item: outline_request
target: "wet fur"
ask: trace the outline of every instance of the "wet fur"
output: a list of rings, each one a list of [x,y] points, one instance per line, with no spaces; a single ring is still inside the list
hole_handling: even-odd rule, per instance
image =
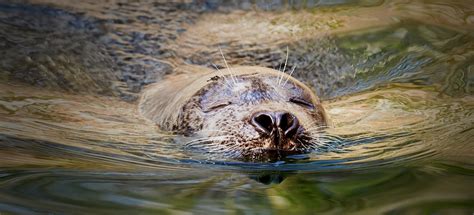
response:
[[[220,153],[230,157],[246,157],[252,159],[264,156],[272,151],[278,154],[287,151],[298,153],[311,150],[321,144],[319,129],[327,125],[327,117],[319,100],[308,87],[290,76],[271,69],[259,67],[236,67],[228,70],[216,71],[206,68],[194,66],[186,66],[178,68],[177,75],[171,76],[164,81],[148,87],[142,95],[139,106],[141,114],[154,122],[163,130],[201,137],[186,144],[191,147],[195,146],[206,149],[206,151]],[[285,144],[283,148],[275,146],[270,138],[261,135],[248,123],[252,114],[259,111],[287,111],[293,113],[299,120],[303,128],[298,131],[299,138]],[[315,105],[312,111],[288,101],[293,93],[302,96]]]

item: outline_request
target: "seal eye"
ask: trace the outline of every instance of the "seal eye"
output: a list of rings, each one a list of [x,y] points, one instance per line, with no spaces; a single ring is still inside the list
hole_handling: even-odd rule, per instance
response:
[[[204,111],[205,113],[215,110],[225,107],[233,103],[229,102],[225,102],[227,103],[220,103],[213,105],[208,108],[207,107]]]
[[[289,101],[296,104],[309,109],[314,109],[314,105],[311,103],[303,99],[294,97],[295,98],[290,98],[290,100]]]

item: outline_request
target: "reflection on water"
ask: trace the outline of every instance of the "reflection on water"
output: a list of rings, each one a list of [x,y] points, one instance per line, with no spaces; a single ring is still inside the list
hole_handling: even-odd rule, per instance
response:
[[[123,213],[207,213],[308,214],[322,212],[338,214],[407,213],[470,214],[474,212],[473,165],[474,59],[473,10],[468,1],[446,4],[396,1],[388,3],[380,1],[341,1],[341,5],[328,7],[325,1],[307,1],[306,7],[298,3],[291,5],[298,13],[284,5],[272,3],[181,3],[165,4],[149,2],[135,3],[103,3],[87,2],[75,5],[67,1],[47,6],[38,1],[24,5],[0,3],[0,46],[5,56],[0,62],[0,212],[27,214],[41,212],[64,213],[111,213],[119,210]],[[326,131],[332,138],[328,144],[312,153],[290,156],[280,161],[264,163],[241,162],[185,148],[181,143],[184,138],[160,131],[151,123],[138,115],[134,101],[143,85],[159,80],[176,66],[187,62],[207,66],[218,62],[218,45],[225,50],[233,64],[258,65],[277,68],[284,58],[286,46],[290,47],[289,67],[298,66],[295,76],[312,87],[323,98],[332,126]]]

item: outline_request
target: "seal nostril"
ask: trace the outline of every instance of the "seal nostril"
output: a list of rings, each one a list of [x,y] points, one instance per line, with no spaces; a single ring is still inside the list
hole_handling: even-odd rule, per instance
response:
[[[268,114],[263,113],[258,115],[257,115],[252,118],[252,123],[260,129],[265,133],[269,134],[273,131],[273,127],[274,121],[272,117]]]
[[[266,112],[262,113],[258,113],[252,117],[251,122],[256,128],[260,132],[264,134],[271,135],[276,135],[273,137],[279,140],[275,142],[278,142],[283,138],[292,138],[297,132],[300,126],[297,118],[293,114],[285,112],[278,112],[274,113],[270,112]]]
[[[290,128],[293,122],[293,117],[289,114],[287,113],[285,113],[281,115],[279,127],[284,131],[285,131],[289,128]]]
[[[278,115],[279,117],[279,122],[278,126],[284,131],[285,135],[285,136],[290,137],[296,134],[297,131],[299,127],[299,123],[297,119],[293,114],[289,113],[283,113]]]

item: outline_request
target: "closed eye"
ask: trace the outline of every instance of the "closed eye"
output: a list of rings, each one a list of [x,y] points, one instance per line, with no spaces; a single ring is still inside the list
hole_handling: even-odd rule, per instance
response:
[[[290,98],[290,100],[289,101],[296,104],[309,109],[313,109],[315,108],[313,104],[312,103],[307,101],[300,98],[296,98],[296,97],[294,98]]]
[[[229,102],[225,102],[227,103],[222,103],[216,104],[208,108],[203,111],[205,113],[207,113],[211,111],[226,107],[227,106],[233,103]]]

